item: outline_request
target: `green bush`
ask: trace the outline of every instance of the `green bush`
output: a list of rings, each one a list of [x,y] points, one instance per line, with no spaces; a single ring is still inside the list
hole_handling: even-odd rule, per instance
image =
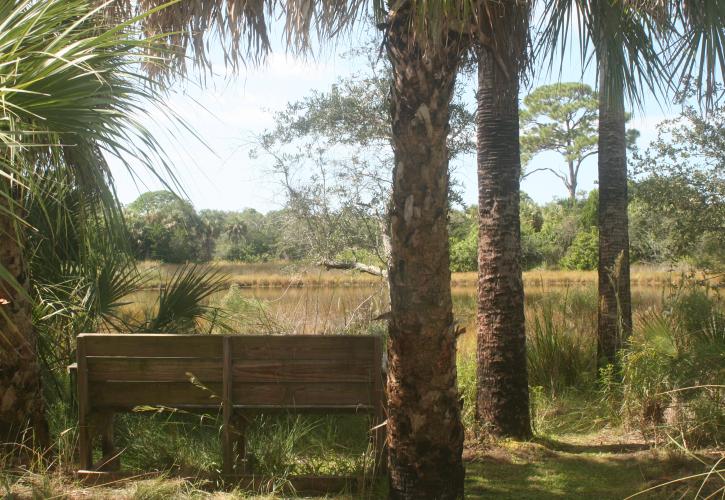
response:
[[[560,265],[563,269],[574,270],[589,270],[596,269],[598,265],[598,231],[592,230],[578,233],[564,256],[560,261]]]
[[[468,272],[477,270],[478,256],[478,227],[473,225],[468,234],[464,239],[451,241],[450,252],[450,267],[452,272]]]
[[[687,288],[667,300],[663,313],[651,313],[644,317],[622,356],[623,412],[626,420],[647,434],[664,435],[679,439],[681,445],[688,447],[697,446],[722,445],[725,441],[725,365],[725,315],[720,299],[699,288]]]

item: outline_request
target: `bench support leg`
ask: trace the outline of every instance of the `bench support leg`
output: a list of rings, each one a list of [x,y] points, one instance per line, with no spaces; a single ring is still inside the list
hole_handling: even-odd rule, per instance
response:
[[[92,467],[92,434],[87,421],[87,418],[82,418],[79,427],[79,461],[80,469],[85,470],[90,470]]]
[[[237,413],[235,413],[233,417],[233,438],[235,449],[234,455],[237,473],[246,474],[251,473],[251,467],[247,460],[246,441],[246,431],[248,423],[248,418],[244,415]]]
[[[98,417],[98,428],[101,437],[102,459],[95,469],[102,471],[116,471],[120,470],[120,458],[117,453],[114,444],[114,413],[104,413]]]
[[[373,425],[373,431],[372,442],[374,454],[374,469],[376,475],[384,475],[387,471],[387,453],[386,440],[387,428],[386,428],[384,415],[380,415],[372,419]]]

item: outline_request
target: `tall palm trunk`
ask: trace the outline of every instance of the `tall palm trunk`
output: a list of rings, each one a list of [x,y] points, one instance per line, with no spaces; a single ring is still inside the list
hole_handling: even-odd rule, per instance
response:
[[[518,91],[518,66],[511,60],[506,72],[497,61],[489,48],[479,47],[478,52],[477,137],[479,200],[478,292],[477,393],[476,411],[478,420],[491,432],[497,435],[524,439],[531,435],[527,370],[523,284],[522,280],[519,208],[519,182],[521,166],[519,140]]]
[[[25,296],[8,282],[0,278],[0,439],[4,443],[28,442],[33,439],[36,445],[45,446],[49,440],[41,388],[40,368],[37,356],[37,338],[32,322],[32,306],[27,296],[29,282],[21,245],[18,240],[15,221],[8,213],[12,208],[12,204],[7,200],[11,193],[11,185],[4,179],[0,179],[0,264],[26,292]]]
[[[391,306],[388,348],[389,359],[387,441],[389,452],[390,498],[399,499],[449,499],[462,497],[464,472],[462,464],[463,430],[461,419],[456,367],[456,330],[453,320],[450,281],[447,217],[448,171],[448,152],[446,141],[449,130],[449,111],[459,59],[464,47],[463,39],[451,39],[434,48],[423,47],[409,34],[406,13],[398,11],[388,27],[387,51],[392,67],[391,109],[395,166],[390,214],[391,224],[391,253],[389,275]]]
[[[627,168],[624,99],[622,84],[614,85],[607,78],[607,59],[602,53],[599,57],[600,76],[598,164],[599,188],[598,223],[599,235],[598,292],[599,296],[598,319],[598,365],[615,364],[617,352],[631,332],[632,324],[629,257]]]

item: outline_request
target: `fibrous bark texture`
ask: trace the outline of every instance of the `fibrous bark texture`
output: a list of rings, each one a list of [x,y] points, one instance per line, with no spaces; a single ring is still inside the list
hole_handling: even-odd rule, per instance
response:
[[[514,62],[507,73],[496,60],[489,48],[479,47],[478,52],[478,73],[479,77],[477,127],[479,206],[477,380],[477,417],[483,429],[496,435],[524,439],[531,435],[529,410],[524,309],[524,295],[521,266],[519,203],[519,181],[521,168],[519,142],[518,98],[518,70]]]
[[[47,444],[48,434],[41,388],[41,377],[37,354],[37,338],[32,322],[32,305],[28,296],[29,283],[22,250],[16,230],[15,220],[8,213],[12,205],[9,201],[12,193],[8,181],[0,179],[0,264],[15,280],[26,293],[21,293],[18,288],[0,277],[0,439],[4,443],[20,443],[29,444],[34,441],[38,445],[43,446]]]
[[[439,48],[423,48],[408,35],[408,24],[399,14],[388,29],[387,49],[393,72],[391,104],[395,164],[390,212],[391,224],[391,255],[389,273],[391,304],[388,349],[389,359],[387,441],[389,453],[390,497],[396,499],[450,499],[463,497],[464,468],[462,464],[463,430],[460,413],[461,404],[457,388],[456,357],[456,332],[452,311],[447,229],[448,155],[446,140],[449,129],[449,109],[463,40],[451,38]]]
[[[615,364],[617,353],[630,333],[632,328],[629,253],[627,168],[624,100],[622,89],[617,93],[612,84],[606,81],[607,69],[606,57],[601,55],[599,60],[600,70],[600,91],[598,160],[599,194],[598,216],[599,236],[598,289],[599,296],[598,319],[598,365]]]

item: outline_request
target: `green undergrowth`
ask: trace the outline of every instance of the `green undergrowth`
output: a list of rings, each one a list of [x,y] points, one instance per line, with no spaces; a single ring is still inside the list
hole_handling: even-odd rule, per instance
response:
[[[248,459],[253,473],[283,479],[291,475],[347,475],[363,477],[372,467],[372,455],[367,436],[369,422],[367,416],[329,415],[258,415],[250,420],[246,431]],[[117,446],[122,452],[121,459],[125,470],[137,472],[150,471],[164,471],[188,477],[199,474],[209,476],[221,472],[221,419],[217,416],[186,414],[182,412],[143,412],[151,414],[139,415],[118,415],[116,426]]]

